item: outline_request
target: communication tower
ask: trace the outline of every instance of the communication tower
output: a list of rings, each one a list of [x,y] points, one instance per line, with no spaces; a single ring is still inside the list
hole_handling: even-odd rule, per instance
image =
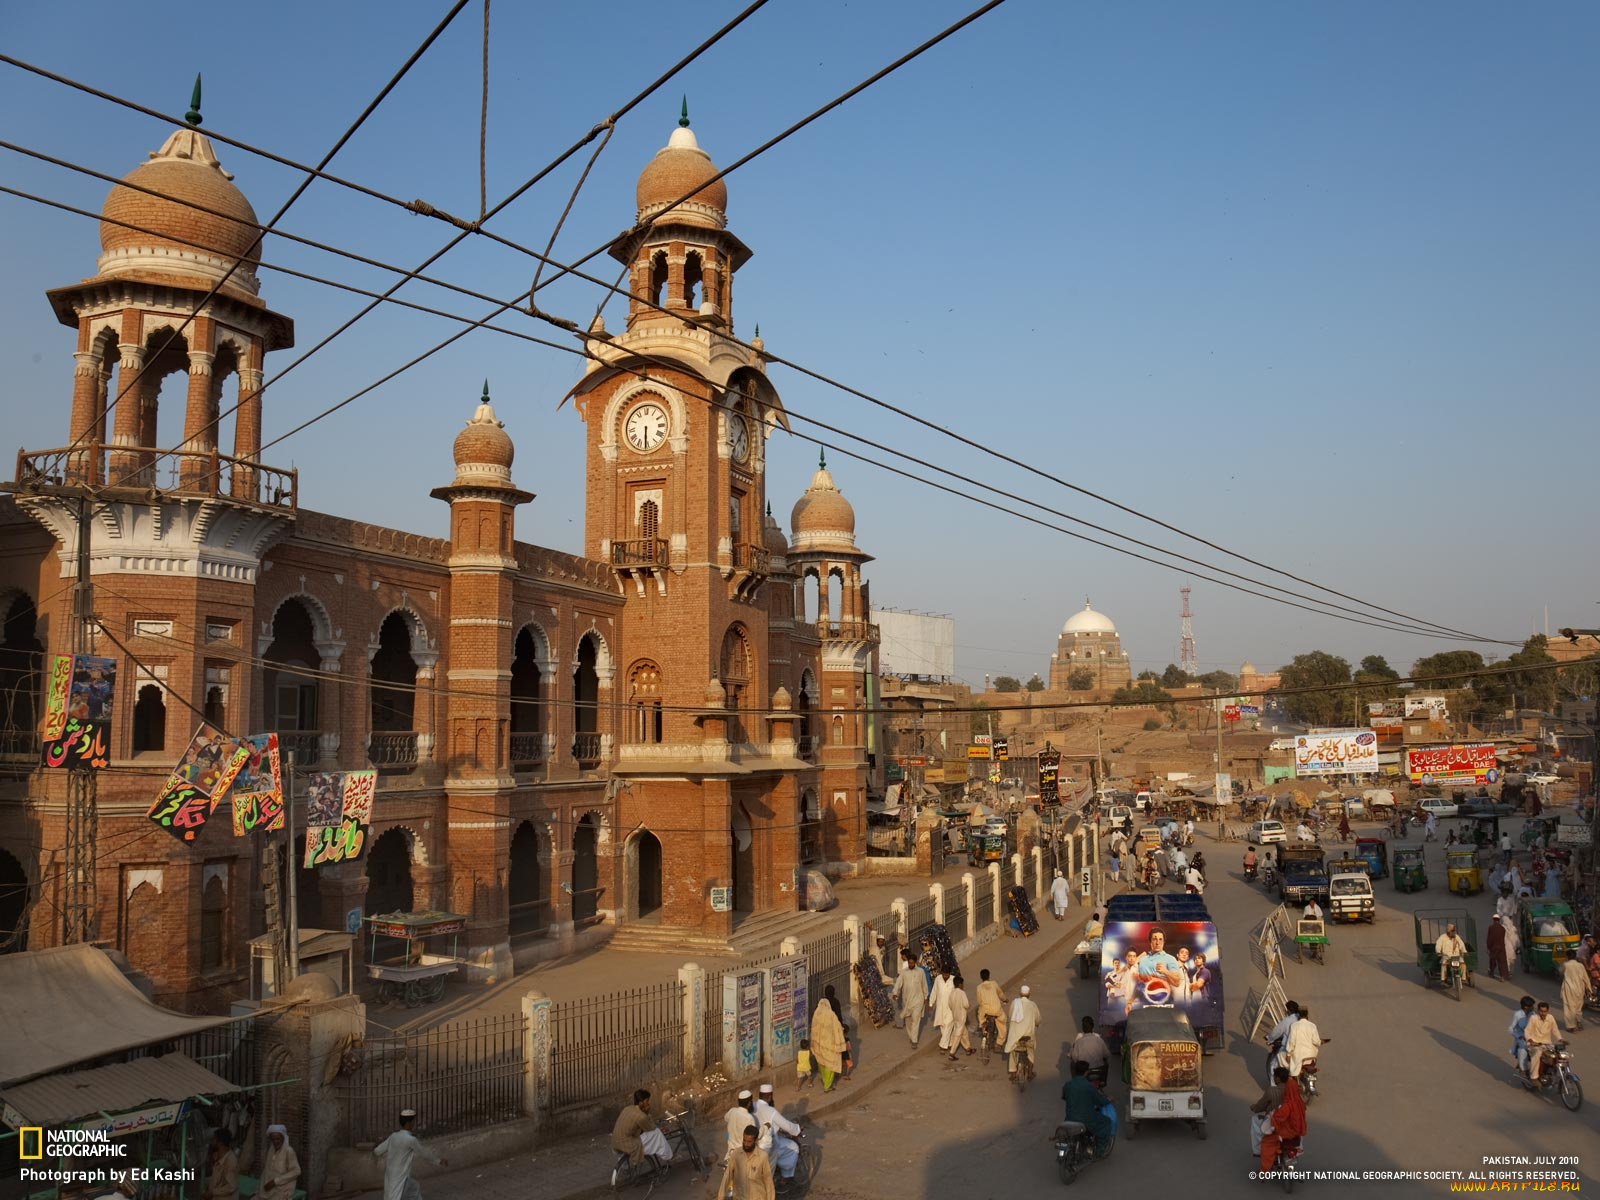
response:
[[[1180,669],[1191,677],[1198,676],[1198,663],[1192,627],[1190,604],[1191,588],[1186,586],[1179,589],[1182,599],[1181,622]]]

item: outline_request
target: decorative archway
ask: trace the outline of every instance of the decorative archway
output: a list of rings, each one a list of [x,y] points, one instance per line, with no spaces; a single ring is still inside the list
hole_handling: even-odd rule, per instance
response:
[[[755,906],[755,863],[753,830],[749,818],[741,803],[735,802],[731,818],[730,855],[734,912],[746,913],[753,911]]]
[[[368,884],[363,910],[368,915],[411,910],[414,902],[414,888],[411,870],[411,839],[409,831],[399,826],[388,830],[371,842],[367,855],[366,872]]]
[[[629,838],[624,848],[624,872],[627,883],[626,916],[631,919],[651,922],[659,920],[663,903],[663,849],[660,841],[653,832],[645,828]]]
[[[585,814],[575,828],[573,836],[573,857],[571,889],[572,914],[574,923],[586,923],[597,916],[599,895],[598,858],[598,847],[600,820],[597,814],[591,812]]]
[[[540,933],[547,925],[549,907],[543,870],[540,863],[538,827],[528,819],[518,826],[511,841],[507,890],[510,913],[509,932],[511,937],[516,938]]]

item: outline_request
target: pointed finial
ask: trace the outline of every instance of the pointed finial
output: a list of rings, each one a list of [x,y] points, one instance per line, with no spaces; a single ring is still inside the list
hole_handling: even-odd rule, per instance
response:
[[[200,109],[202,98],[202,74],[197,73],[192,92],[190,108],[185,117],[187,124],[198,127],[202,122],[202,115]]]
[[[484,380],[481,402],[484,403],[490,403],[490,398],[489,387],[487,379]]]
[[[1089,597],[1086,593],[1085,602],[1085,610],[1087,611],[1093,608]]]
[[[819,470],[826,470],[825,451],[825,447],[819,446]]]
[[[678,123],[680,127],[687,128],[691,125],[688,113],[686,94],[682,97],[681,115]]]
[[[766,504],[766,515],[769,520],[772,516],[772,509],[770,500],[768,500]]]
[[[754,338],[761,338],[759,323],[756,323],[754,327]]]

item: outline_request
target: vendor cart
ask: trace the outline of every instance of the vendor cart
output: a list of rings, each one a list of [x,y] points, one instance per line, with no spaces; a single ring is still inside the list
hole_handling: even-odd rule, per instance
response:
[[[441,999],[447,978],[458,970],[466,960],[459,954],[459,940],[466,927],[465,915],[434,911],[430,912],[396,912],[365,917],[369,938],[368,976],[380,981],[378,999],[383,1003],[399,1001],[412,1008]]]

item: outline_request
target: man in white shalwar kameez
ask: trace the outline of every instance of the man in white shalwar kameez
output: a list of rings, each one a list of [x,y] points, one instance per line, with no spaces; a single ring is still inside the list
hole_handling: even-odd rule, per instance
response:
[[[1061,870],[1055,870],[1050,892],[1050,899],[1054,916],[1060,921],[1070,905],[1070,887]]]
[[[928,1004],[933,1014],[933,1023],[940,1032],[939,1046],[941,1050],[948,1052],[950,1048],[950,1040],[952,1029],[952,1015],[950,1007],[950,998],[954,990],[954,981],[951,971],[947,968],[942,970],[934,981]]]
[[[436,1166],[448,1166],[448,1160],[434,1154],[412,1132],[417,1113],[408,1108],[400,1113],[400,1127],[372,1151],[377,1156],[385,1159],[384,1188],[384,1200],[421,1200],[420,1188],[412,1176],[413,1160],[419,1156]]]
[[[927,990],[922,970],[915,962],[913,957],[908,956],[903,960],[901,970],[895,981],[892,992],[910,1044],[917,1045],[923,1018],[926,1010]]]

